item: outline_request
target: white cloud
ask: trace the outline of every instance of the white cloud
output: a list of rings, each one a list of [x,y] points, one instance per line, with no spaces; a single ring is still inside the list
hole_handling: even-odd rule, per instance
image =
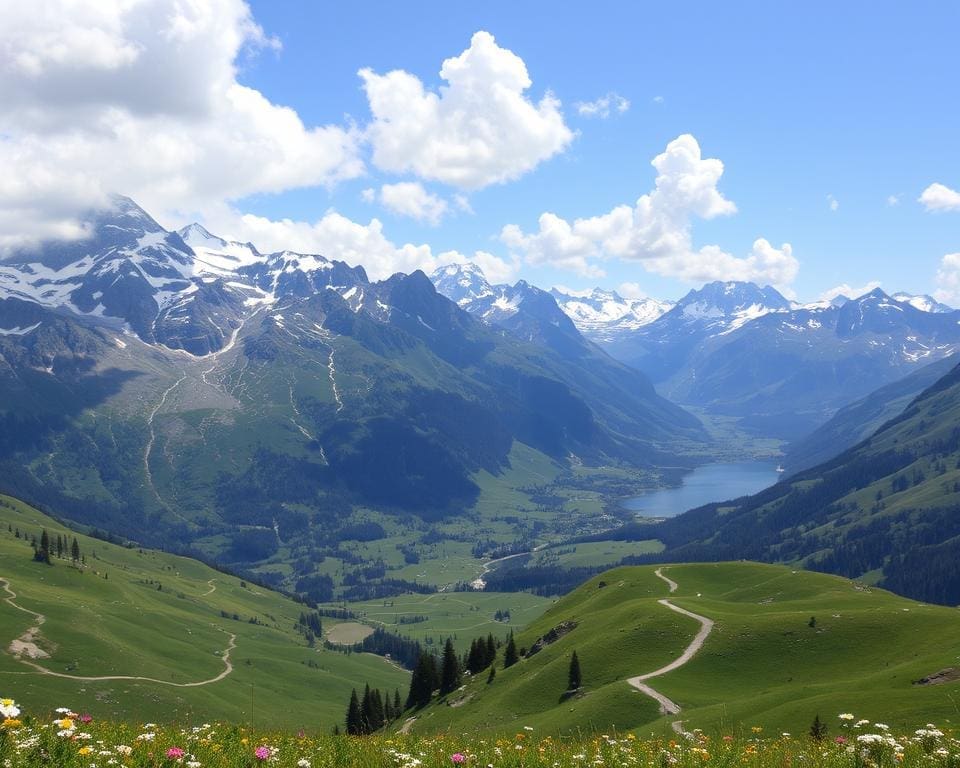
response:
[[[839,209],[840,205],[836,198],[831,194],[827,194],[826,198],[830,209],[832,212],[836,212]]]
[[[647,297],[647,294],[637,282],[624,282],[619,285],[616,292],[625,299],[642,299]]]
[[[380,201],[387,209],[396,214],[437,225],[447,211],[447,202],[441,198],[428,192],[419,182],[401,182],[394,184],[386,184],[381,187],[380,194]]]
[[[435,254],[429,244],[396,244],[385,235],[382,222],[375,217],[365,224],[356,222],[335,211],[327,211],[318,221],[308,222],[288,219],[274,220],[251,214],[243,214],[222,205],[204,218],[204,224],[209,230],[227,238],[253,243],[263,252],[290,250],[307,253],[316,253],[354,265],[362,265],[372,279],[384,279],[397,272],[410,272],[419,268],[428,273],[445,264],[473,262],[478,264],[492,280],[508,279],[516,274],[517,265],[484,251],[477,251],[470,255],[451,250]]]
[[[901,195],[898,194],[894,195],[892,194],[887,197],[886,201],[887,207],[897,207],[900,203]]]
[[[835,286],[821,293],[820,300],[831,301],[840,296],[852,299],[858,298],[880,287],[882,282],[874,280],[858,287],[853,287],[846,283]]]
[[[940,183],[933,183],[924,190],[918,201],[923,204],[927,210],[933,212],[960,211],[960,193]]]
[[[541,214],[536,233],[526,234],[518,225],[509,225],[502,230],[501,239],[514,253],[521,254],[529,263],[546,263],[587,276],[603,275],[596,260],[610,257],[643,263],[649,271],[693,282],[712,280],[751,280],[786,287],[795,277],[799,266],[788,243],[776,248],[763,238],[757,239],[746,257],[736,257],[711,244],[696,250],[692,243],[692,223],[694,218],[709,219],[735,213],[737,207],[718,190],[717,185],[723,173],[723,163],[716,159],[702,157],[699,145],[692,135],[683,135],[669,143],[664,152],[654,158],[652,164],[657,171],[654,190],[640,197],[634,206],[621,205],[602,215],[575,220],[571,223],[553,213]]]
[[[364,166],[358,155],[359,133],[336,126],[307,127],[294,110],[271,103],[263,94],[236,81],[237,61],[247,51],[275,45],[255,23],[243,0],[211,0],[202,3],[173,0],[40,0],[34,3],[5,3],[0,31],[0,163],[0,247],[13,246],[38,238],[81,234],[77,213],[106,201],[108,192],[127,193],[161,218],[171,218],[174,211],[192,212],[248,195],[331,183],[360,174]]]
[[[567,147],[575,134],[565,125],[559,101],[549,92],[536,104],[523,94],[532,85],[523,59],[498,45],[492,35],[481,30],[472,36],[470,47],[458,56],[444,61],[439,74],[447,84],[432,92],[415,76],[400,69],[381,75],[367,68],[359,71],[373,117],[366,134],[373,147],[373,163],[382,170],[397,173],[410,172],[425,180],[435,180],[466,189],[476,189],[517,178]]]
[[[663,104],[665,101],[664,97],[660,95],[656,95],[658,96],[653,97],[652,102],[656,104]]]
[[[954,305],[960,301],[960,252],[944,255],[936,275],[937,288],[934,293],[934,298],[939,301]]]
[[[611,92],[591,102],[579,102],[574,104],[579,115],[585,117],[597,117],[603,119],[607,118],[614,112],[621,114],[627,111],[630,106],[630,101],[624,97],[614,92]]]
[[[363,201],[367,203],[374,203],[377,197],[377,193],[376,189],[372,188],[366,188],[361,191],[360,196]]]

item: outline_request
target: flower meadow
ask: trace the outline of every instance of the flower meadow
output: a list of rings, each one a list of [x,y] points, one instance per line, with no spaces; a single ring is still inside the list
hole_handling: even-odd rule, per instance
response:
[[[460,737],[449,734],[427,737],[381,734],[369,736],[317,735],[260,731],[226,724],[206,724],[190,727],[139,725],[102,721],[64,706],[45,716],[25,714],[13,699],[0,699],[0,767],[9,768],[129,766],[133,768],[225,768],[261,766],[300,768],[448,768],[461,765],[483,768],[576,768],[638,766],[665,768],[745,767],[754,768],[960,768],[960,739],[930,723],[910,733],[894,734],[886,725],[859,719],[849,713],[840,714],[829,735],[819,739],[786,733],[768,736],[757,726],[739,735],[708,735],[698,730],[684,732],[671,739],[641,739],[632,734],[564,738],[540,737],[527,725],[511,737]]]

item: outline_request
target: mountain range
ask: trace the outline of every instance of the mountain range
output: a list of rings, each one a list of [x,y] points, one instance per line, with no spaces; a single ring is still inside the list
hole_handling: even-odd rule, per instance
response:
[[[808,434],[847,404],[930,363],[950,355],[960,344],[960,313],[926,296],[888,295],[878,288],[854,299],[843,297],[803,305],[789,300],[773,288],[742,282],[714,282],[691,291],[674,304],[647,299],[625,300],[614,293],[597,290],[580,297],[554,289],[555,303],[583,333],[615,358],[645,373],[666,398],[709,415],[737,418],[742,429],[759,436],[793,440]],[[440,291],[483,321],[508,327],[520,313],[534,310],[529,298],[537,291],[522,281],[513,286],[488,284],[477,267],[453,265],[438,270],[432,277]]]
[[[521,444],[548,462],[642,466],[691,463],[684,453],[710,450],[699,420],[658,395],[644,374],[613,359],[581,335],[548,294],[531,289],[530,312],[515,313],[507,330],[482,322],[437,292],[422,271],[372,283],[362,269],[316,255],[288,252],[263,254],[250,244],[226,241],[195,225],[168,232],[133,202],[119,197],[111,209],[96,213],[89,238],[80,242],[46,244],[0,263],[0,464],[3,489],[86,524],[167,546],[190,546],[225,562],[299,561],[294,577],[312,577],[325,552],[332,553],[356,510],[431,520],[468,512],[482,494],[476,476],[497,478],[510,468],[513,448]]]

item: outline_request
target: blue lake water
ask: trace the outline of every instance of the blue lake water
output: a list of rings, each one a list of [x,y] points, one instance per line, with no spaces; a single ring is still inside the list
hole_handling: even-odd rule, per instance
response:
[[[701,466],[684,476],[682,483],[679,487],[654,490],[623,502],[623,506],[645,517],[672,517],[708,503],[727,500],[755,493],[776,483],[780,476],[776,471],[777,462],[761,461],[743,461],[731,463],[718,463]]]

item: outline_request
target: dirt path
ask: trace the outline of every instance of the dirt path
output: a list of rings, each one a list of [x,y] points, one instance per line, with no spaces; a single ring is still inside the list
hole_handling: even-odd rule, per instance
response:
[[[701,648],[714,625],[712,620],[694,613],[675,605],[666,599],[662,599],[657,602],[676,612],[697,620],[701,625],[700,630],[681,655],[676,659],[658,670],[630,678],[626,681],[632,686],[658,702],[662,714],[677,714],[681,711],[679,705],[644,682],[680,668],[691,660]],[[657,569],[654,574],[667,583],[670,593],[676,591],[678,584],[662,573],[661,569]],[[676,720],[671,725],[673,730],[679,733],[682,729],[682,721]]]
[[[40,674],[62,678],[88,682],[118,680],[136,680],[183,688],[204,686],[221,681],[233,672],[233,665],[230,659],[230,652],[236,648],[236,635],[228,632],[229,642],[221,657],[224,663],[224,670],[214,677],[206,680],[186,683],[179,683],[140,676],[115,675],[99,676],[82,676],[52,671],[30,660],[21,657],[25,655],[31,659],[48,657],[46,653],[37,647],[34,640],[46,618],[43,614],[25,608],[15,602],[17,595],[12,589],[8,579],[0,577],[0,581],[8,596],[4,599],[11,607],[29,614],[35,618],[36,624],[28,629],[23,635],[11,642],[8,650],[20,663],[30,667]]]
[[[48,657],[48,654],[36,645],[35,640],[41,626],[45,621],[45,616],[21,606],[15,602],[17,595],[12,589],[8,580],[0,577],[4,589],[8,595],[4,600],[13,608],[33,616],[36,623],[17,638],[11,641],[8,648],[9,652],[15,656],[21,656],[25,655],[32,659]]]
[[[216,586],[214,583],[215,579],[211,579],[206,582],[209,585],[209,589],[199,596],[203,597],[207,596],[216,591]]]

